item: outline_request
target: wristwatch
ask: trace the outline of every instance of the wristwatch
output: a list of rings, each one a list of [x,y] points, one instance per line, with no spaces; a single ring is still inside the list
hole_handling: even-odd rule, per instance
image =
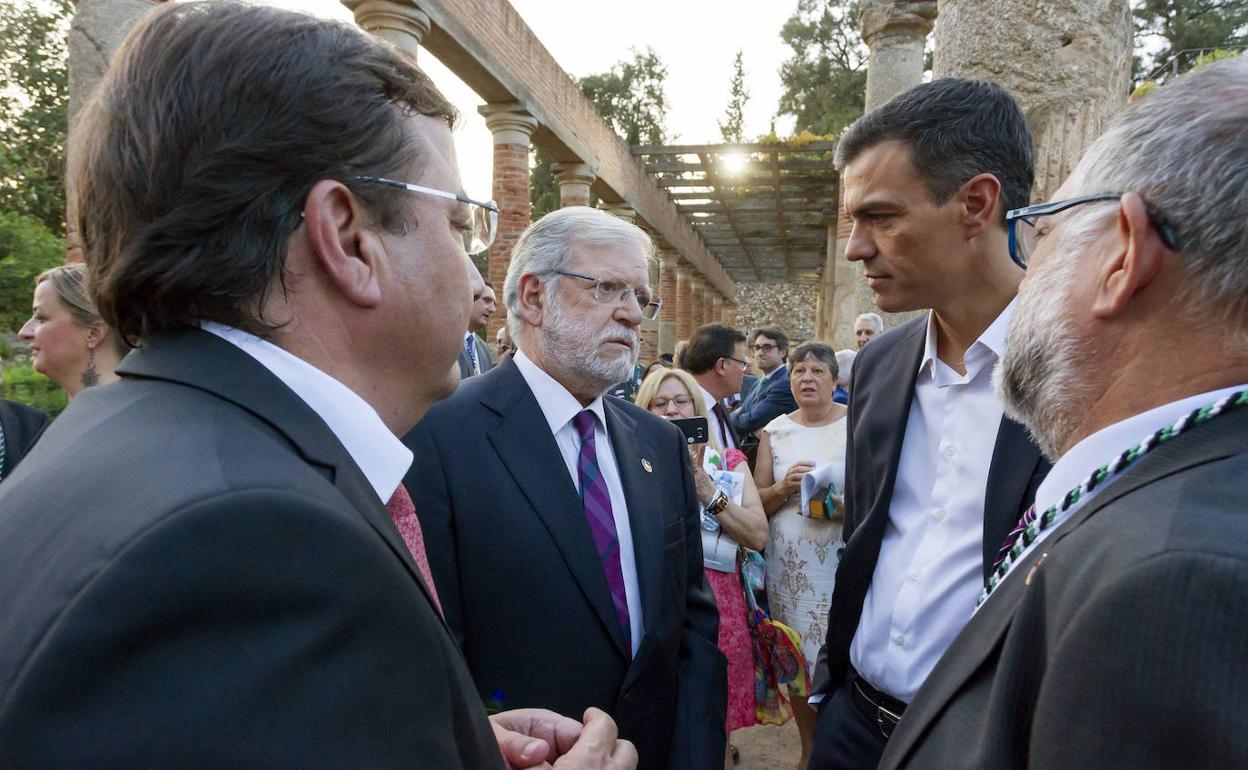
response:
[[[705,507],[706,511],[713,515],[718,516],[728,507],[729,500],[722,490],[718,490],[715,496]]]

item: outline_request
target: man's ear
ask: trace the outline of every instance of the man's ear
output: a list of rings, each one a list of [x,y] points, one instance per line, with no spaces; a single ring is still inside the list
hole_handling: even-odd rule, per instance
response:
[[[1001,198],[1001,184],[993,174],[983,173],[973,177],[960,188],[958,195],[963,208],[963,222],[968,238],[977,237],[998,222],[997,205]]]
[[[331,180],[320,180],[309,193],[304,206],[304,224],[307,242],[313,255],[312,262],[322,270],[331,284],[348,300],[362,307],[376,307],[381,301],[380,274],[385,268],[387,255],[372,218],[365,212],[359,200],[344,184]]]
[[[543,290],[543,283],[536,274],[525,273],[520,276],[517,294],[519,306],[519,315],[526,324],[533,327],[541,327],[546,310],[547,299]]]
[[[1126,193],[1120,201],[1113,237],[1103,255],[1096,274],[1096,287],[1092,308],[1093,316],[1105,319],[1121,314],[1134,296],[1150,284],[1157,276],[1161,268],[1166,248],[1150,222],[1144,200],[1137,193]]]

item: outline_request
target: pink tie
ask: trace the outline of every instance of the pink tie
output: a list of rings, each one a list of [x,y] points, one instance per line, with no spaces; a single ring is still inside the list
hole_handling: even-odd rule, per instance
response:
[[[415,562],[440,614],[442,610],[428,562],[421,527],[411,499],[405,487],[401,483],[387,504],[387,511],[394,522]]]

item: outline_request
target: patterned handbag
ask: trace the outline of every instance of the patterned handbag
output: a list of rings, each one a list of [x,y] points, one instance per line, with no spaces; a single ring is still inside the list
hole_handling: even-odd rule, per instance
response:
[[[763,724],[782,724],[792,717],[792,708],[782,685],[789,685],[789,690],[793,695],[805,696],[810,691],[810,679],[800,645],[801,639],[798,633],[783,623],[771,619],[766,611],[765,576],[765,564],[762,555],[743,547],[738,547],[738,564],[747,612],[747,621],[753,649],[756,711],[756,719]]]

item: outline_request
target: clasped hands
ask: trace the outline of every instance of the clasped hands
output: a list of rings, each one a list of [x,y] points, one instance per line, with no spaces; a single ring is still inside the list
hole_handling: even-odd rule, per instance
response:
[[[617,727],[609,715],[597,708],[588,708],[580,722],[545,709],[516,709],[495,714],[489,717],[500,750],[508,763],[515,768],[548,768],[552,770],[632,770],[638,763],[637,751],[629,741],[618,739]]]

